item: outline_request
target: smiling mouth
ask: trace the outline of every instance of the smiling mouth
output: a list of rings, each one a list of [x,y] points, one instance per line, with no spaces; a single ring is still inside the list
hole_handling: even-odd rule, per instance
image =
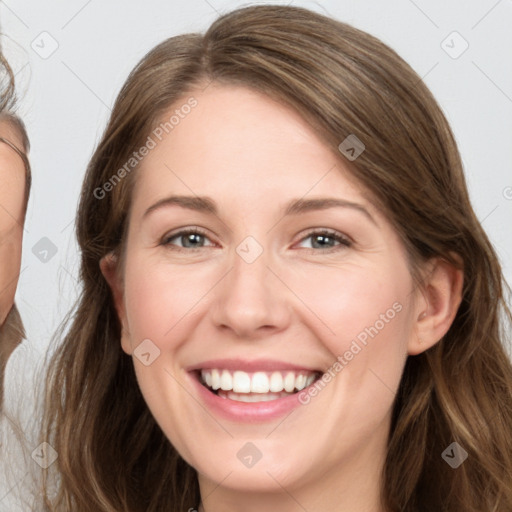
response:
[[[223,369],[203,369],[197,372],[199,380],[208,390],[222,398],[242,402],[258,402],[275,400],[295,394],[314,383],[322,373],[313,371],[293,371],[289,370],[268,372],[263,371],[247,372],[238,370],[234,371]]]

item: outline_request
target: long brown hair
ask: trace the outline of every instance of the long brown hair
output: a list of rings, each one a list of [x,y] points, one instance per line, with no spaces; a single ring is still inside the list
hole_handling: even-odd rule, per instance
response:
[[[287,103],[309,121],[328,146],[337,151],[338,144],[353,133],[367,148],[350,167],[355,178],[374,196],[401,237],[415,268],[433,256],[464,267],[463,299],[448,334],[427,352],[408,357],[395,403],[382,482],[382,501],[387,511],[512,511],[512,367],[505,350],[505,332],[499,318],[510,323],[511,317],[503,296],[503,279],[498,259],[470,204],[458,150],[445,117],[421,78],[392,50],[377,39],[345,24],[298,7],[258,6],[239,9],[218,18],[204,35],[191,34],[170,38],[149,52],[131,73],[116,100],[109,123],[90,162],[83,185],[76,224],[81,256],[80,277],[83,287],[67,331],[50,363],[46,392],[46,413],[41,441],[48,441],[60,455],[45,477],[58,476],[58,493],[46,494],[47,511],[182,511],[196,506],[200,499],[196,473],[179,455],[153,419],[138,388],[131,358],[121,351],[119,323],[107,283],[100,272],[99,260],[109,252],[119,253],[123,243],[136,169],[117,183],[108,194],[95,194],[144,142],[165,111],[188,92],[211,81],[248,86]],[[469,453],[468,459],[454,471],[440,454],[455,440]]]

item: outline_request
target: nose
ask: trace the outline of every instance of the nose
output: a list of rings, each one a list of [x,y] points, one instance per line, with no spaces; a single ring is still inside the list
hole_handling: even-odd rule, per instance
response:
[[[213,320],[217,328],[232,332],[234,336],[243,339],[256,339],[264,335],[274,334],[283,330],[289,325],[291,313],[290,293],[277,271],[269,267],[268,251],[264,251],[255,261],[248,262],[234,250],[231,269],[217,286],[215,291],[216,295],[211,311]]]

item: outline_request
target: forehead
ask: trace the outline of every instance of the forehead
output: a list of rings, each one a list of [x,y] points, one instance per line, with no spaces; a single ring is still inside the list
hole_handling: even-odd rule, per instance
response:
[[[291,108],[256,91],[240,86],[212,85],[201,91],[192,91],[181,98],[161,117],[160,130],[150,134],[156,145],[142,161],[139,170],[134,199],[168,192],[206,194],[230,197],[265,199],[270,191],[277,191],[281,194],[297,197],[310,193],[348,194],[362,198],[364,191],[351,174],[342,157],[326,145],[312,126]],[[193,108],[182,108],[190,102],[190,97],[196,101]],[[174,115],[173,123],[169,122]]]

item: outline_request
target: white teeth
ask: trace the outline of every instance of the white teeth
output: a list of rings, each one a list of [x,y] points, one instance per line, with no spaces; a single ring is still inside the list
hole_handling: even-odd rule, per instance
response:
[[[210,389],[231,392],[234,394],[247,394],[251,393],[269,396],[285,393],[289,394],[303,389],[313,383],[317,374],[306,370],[300,371],[281,371],[267,372],[261,371],[250,373],[238,370],[233,372],[225,369],[206,369],[201,371],[202,380]],[[243,402],[244,398],[233,398]],[[276,398],[262,398],[263,400]],[[225,392],[222,396],[227,397]]]
[[[269,379],[264,372],[257,372],[253,374],[251,384],[251,392],[258,393],[268,393],[269,389]]]
[[[220,375],[218,370],[214,369],[212,370],[211,371],[211,378],[212,382],[211,385],[212,389],[216,390],[220,388]],[[203,377],[204,379],[204,374]]]
[[[306,376],[302,374],[300,375],[298,375],[295,381],[295,386],[299,391],[303,389],[305,386],[306,380]]]
[[[245,372],[239,371],[235,371],[233,375],[233,391],[240,393],[249,393],[251,390],[251,379],[249,375]]]
[[[287,392],[291,392],[294,390],[295,386],[295,377],[294,373],[290,372],[288,372],[285,377],[284,382],[284,388]]]
[[[219,391],[219,396],[222,398],[226,398],[232,400],[249,403],[268,401],[270,401],[287,396],[290,396],[290,394],[286,392],[274,393],[261,393],[241,394],[230,391]]]
[[[220,389],[225,390],[229,390],[233,389],[233,380],[231,374],[228,370],[223,370],[223,371],[220,378]]]
[[[278,392],[282,391],[284,387],[283,384],[283,378],[281,373],[279,372],[273,372],[270,379],[270,384],[269,388],[271,392]]]

